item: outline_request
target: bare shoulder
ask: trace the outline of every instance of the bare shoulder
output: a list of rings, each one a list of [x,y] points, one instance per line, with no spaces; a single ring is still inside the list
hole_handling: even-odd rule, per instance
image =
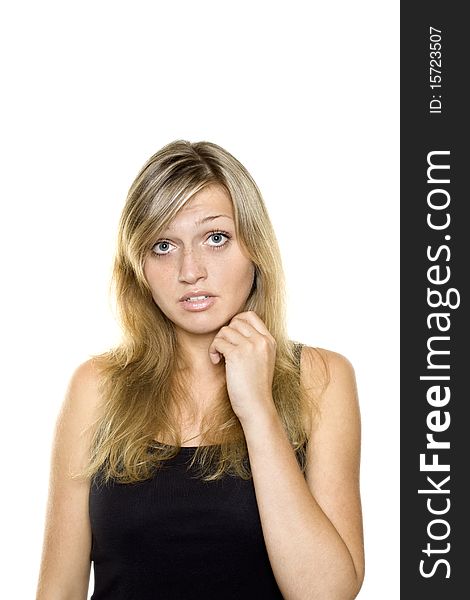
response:
[[[56,426],[56,445],[59,445],[63,456],[69,455],[68,458],[75,468],[82,467],[89,448],[92,426],[98,420],[102,406],[100,390],[100,383],[101,379],[100,372],[92,358],[79,364],[72,372],[69,381],[57,419]]]
[[[345,373],[354,374],[354,370],[353,366],[347,357],[337,352],[319,347],[313,347],[303,344],[301,356],[301,367],[307,377],[315,377],[318,371],[325,372],[326,369],[329,372],[333,371],[336,376],[341,373]]]
[[[310,465],[313,466],[321,456],[327,461],[337,461],[342,460],[346,466],[357,474],[359,466],[361,430],[360,410],[355,372],[352,364],[344,355],[327,349],[305,346],[302,353],[302,360],[301,365],[302,379],[308,391],[314,395],[309,442]]]
[[[59,413],[57,417],[51,455],[49,490],[44,533],[43,551],[37,590],[37,599],[72,597],[85,597],[88,589],[90,566],[91,532],[88,511],[90,480],[80,475],[88,463],[91,438],[94,424],[100,415],[100,395],[99,390],[100,374],[93,360],[89,359],[77,366],[71,374]]]
[[[360,461],[361,429],[359,405],[355,373],[354,369],[350,361],[340,353],[320,348],[304,347],[301,365],[307,386],[314,387],[319,373],[326,373],[327,377],[323,386],[319,391],[315,408],[316,413],[308,444],[307,457],[306,478],[309,488],[324,512],[335,527],[348,547],[353,558],[358,576],[362,580],[364,569],[364,556],[360,491]]]
[[[359,471],[361,427],[358,395],[354,368],[349,360],[341,354],[327,349],[305,347],[305,372],[306,386],[312,388],[311,382],[317,379],[319,369],[327,373],[326,381],[315,399],[314,408],[315,414],[309,440],[307,476],[311,483],[324,476],[326,464],[331,470],[326,485],[334,485],[334,481],[342,481],[346,478],[351,478],[357,482]]]
[[[80,364],[72,371],[65,394],[62,410],[72,407],[82,412],[93,413],[99,410],[101,402],[100,386],[101,380],[101,374],[94,359],[90,358]]]
[[[305,345],[302,349],[301,362],[301,375],[302,381],[306,388],[318,393],[319,408],[326,410],[334,403],[343,404],[342,408],[349,404],[357,405],[357,391],[355,371],[350,360],[340,353],[322,348],[316,348]]]
[[[94,359],[91,358],[81,363],[72,371],[67,390],[68,393],[73,393],[79,396],[89,393],[93,393],[97,395],[101,378],[100,372]],[[97,398],[90,395],[90,401],[97,400]]]

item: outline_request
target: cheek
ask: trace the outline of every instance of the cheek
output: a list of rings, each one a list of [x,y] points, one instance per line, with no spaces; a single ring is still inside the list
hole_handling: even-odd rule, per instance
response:
[[[166,269],[168,265],[164,263],[167,262],[164,258],[159,258],[155,255],[148,258],[144,264],[144,269],[149,278],[153,278],[158,277],[160,273]]]
[[[167,295],[166,291],[171,289],[171,285],[172,279],[170,270],[163,265],[156,268],[152,265],[144,268],[144,272],[147,282],[151,289],[154,297],[158,297],[165,298]]]
[[[241,293],[245,293],[251,289],[253,283],[255,270],[251,262],[244,260],[235,265],[233,265],[229,271],[229,281],[234,288]]]

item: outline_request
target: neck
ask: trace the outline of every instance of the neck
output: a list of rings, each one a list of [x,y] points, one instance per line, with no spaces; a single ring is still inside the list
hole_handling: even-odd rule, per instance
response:
[[[213,379],[222,379],[225,375],[225,367],[223,359],[216,366],[212,362],[209,355],[209,348],[214,338],[214,334],[200,335],[189,334],[185,331],[185,335],[178,335],[178,341],[183,355],[182,368],[191,380],[202,378],[207,381]]]

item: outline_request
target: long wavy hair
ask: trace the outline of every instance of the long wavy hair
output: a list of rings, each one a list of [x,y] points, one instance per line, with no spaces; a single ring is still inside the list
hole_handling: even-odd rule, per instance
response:
[[[162,465],[178,453],[182,443],[180,424],[181,408],[187,405],[188,385],[183,375],[185,358],[178,344],[173,324],[156,305],[144,273],[144,262],[159,235],[192,197],[205,186],[217,183],[226,189],[233,203],[237,239],[255,266],[255,279],[244,309],[255,311],[264,322],[277,344],[272,391],[274,403],[303,471],[310,418],[316,408],[315,394],[302,388],[299,373],[299,359],[295,343],[288,339],[286,327],[284,277],[278,245],[262,196],[255,182],[244,166],[222,147],[207,141],[194,143],[179,139],[166,145],[153,155],[140,170],[129,191],[120,219],[112,279],[112,284],[122,335],[118,346],[91,357],[100,374],[101,409],[99,418],[93,423],[88,465],[74,476],[96,478],[99,473],[103,482],[112,479],[120,484],[146,480]],[[232,409],[225,382],[217,395],[214,409],[203,418],[203,444],[196,448],[190,466],[199,468],[198,476],[209,482],[229,473],[245,479],[251,478],[246,441],[241,424]],[[171,441],[171,445],[156,442],[163,437]]]

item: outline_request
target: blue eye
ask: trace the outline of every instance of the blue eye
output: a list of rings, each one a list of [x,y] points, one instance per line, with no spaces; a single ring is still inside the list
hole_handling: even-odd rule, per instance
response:
[[[154,245],[152,249],[157,256],[168,254],[171,245],[170,242],[164,240],[159,242],[158,242]],[[160,250],[164,250],[159,252],[158,252],[154,249],[158,249],[160,246]],[[162,248],[162,246],[167,246],[167,248]]]
[[[215,231],[210,233],[209,239],[211,239],[215,242],[214,246],[210,245],[215,248],[222,247],[227,243],[230,238],[230,237],[227,233],[220,231]],[[214,239],[217,238],[219,239]],[[225,237],[225,242],[224,240]]]
[[[212,240],[213,243],[208,244],[211,249],[216,250],[223,249],[229,242],[231,238],[230,234],[226,232],[218,230],[213,231],[209,232],[208,240]],[[168,255],[171,251],[172,243],[167,240],[160,240],[152,246],[152,251],[155,256],[159,257]]]

